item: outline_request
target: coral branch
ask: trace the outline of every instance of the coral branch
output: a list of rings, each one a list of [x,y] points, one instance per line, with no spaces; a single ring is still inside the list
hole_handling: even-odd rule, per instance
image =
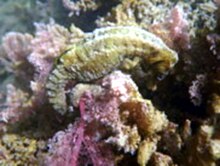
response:
[[[62,0],[63,6],[72,12],[68,15],[70,16],[74,14],[79,15],[81,11],[86,12],[84,11],[91,10],[95,10],[99,7],[99,3],[96,2],[96,0],[77,0],[77,2],[74,2],[70,0]]]
[[[20,120],[31,113],[33,110],[30,100],[28,98],[28,94],[23,91],[19,89],[16,89],[13,85],[9,84],[7,86],[7,91],[6,100],[4,104],[2,105],[0,105],[0,123],[8,123],[8,122],[12,123],[16,122]]]

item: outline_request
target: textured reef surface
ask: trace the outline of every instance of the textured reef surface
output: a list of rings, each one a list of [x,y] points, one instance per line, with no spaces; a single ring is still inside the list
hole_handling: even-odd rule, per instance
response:
[[[128,166],[132,165],[149,166],[220,166],[220,34],[219,27],[220,9],[220,0],[214,0],[58,0],[6,0],[0,3],[0,135],[0,165],[7,166],[87,166]]]

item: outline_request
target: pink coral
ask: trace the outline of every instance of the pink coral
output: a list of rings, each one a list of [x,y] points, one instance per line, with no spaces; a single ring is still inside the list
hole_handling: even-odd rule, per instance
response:
[[[74,125],[69,125],[68,129],[63,132],[63,131],[56,133],[54,137],[49,141],[49,152],[51,155],[46,157],[45,164],[46,165],[60,166],[61,165],[69,166],[84,165],[92,164],[98,166],[109,166],[114,165],[113,155],[109,148],[106,146],[94,140],[93,136],[89,130],[89,133],[86,125],[87,125],[83,118],[85,113],[85,98],[81,98],[83,99],[80,102],[80,108],[81,116],[82,118],[75,121]]]
[[[193,81],[191,86],[189,88],[189,92],[192,103],[197,106],[201,104],[202,100],[202,89],[204,88],[206,81],[206,75],[202,74],[200,74],[196,76],[196,80]]]
[[[26,61],[27,56],[31,53],[32,49],[31,44],[30,44],[33,38],[30,34],[24,34],[16,32],[12,32],[8,33],[4,36],[2,41],[2,45],[7,54],[8,58],[13,62],[15,63],[19,62]]]
[[[33,51],[31,57],[34,56],[38,56],[43,59],[46,58],[53,58],[59,56],[65,49],[68,42],[68,39],[70,35],[69,31],[65,28],[64,27],[54,23],[54,22],[49,23],[51,24],[35,23],[36,31],[35,37],[32,41],[32,45]],[[34,54],[38,54],[39,55],[34,55]]]
[[[48,146],[50,155],[52,156],[48,156],[45,161],[45,165],[55,165],[53,166],[66,165],[64,166],[72,165],[72,166],[76,165],[77,160],[80,148],[81,148],[82,139],[84,131],[84,130],[81,125],[80,127],[80,122],[76,120],[75,125],[69,125],[68,129],[64,131],[57,132],[49,142]]]
[[[22,91],[23,90],[16,89],[13,85],[9,84],[7,86],[7,94],[5,103],[3,103],[0,107],[2,107],[0,113],[0,123],[5,123],[12,122],[10,123],[16,122],[22,118],[23,118],[29,114],[30,114],[32,110],[31,105],[28,100],[28,94]]]
[[[72,12],[68,15],[71,16],[74,14],[79,15],[81,11],[85,11],[84,12],[88,10],[95,10],[99,7],[100,3],[98,3],[94,0],[78,0],[75,2],[74,2],[70,0],[62,0],[63,6],[67,9],[71,11]]]
[[[170,31],[170,35],[172,39],[173,37],[174,42],[178,42],[177,44],[181,47],[185,49],[189,49],[190,47],[190,39],[188,29],[188,23],[184,15],[183,9],[177,6],[171,10],[171,12],[170,17],[168,21]]]
[[[0,117],[2,122],[15,122],[27,115],[27,112],[31,113],[33,108],[41,102],[45,101],[45,83],[54,62],[54,59],[59,56],[65,50],[67,45],[69,41],[70,35],[69,31],[65,28],[53,22],[49,24],[36,23],[36,33],[34,37],[29,34],[24,34],[15,32],[11,32],[7,34],[3,37],[1,57],[9,71],[15,73],[18,77],[22,76],[22,81],[26,84],[30,84],[33,92],[34,92],[34,96],[30,95],[29,87],[23,90],[16,89],[13,84],[8,85],[7,88],[6,102],[1,105],[2,109],[0,113]]]
[[[31,66],[28,61],[27,58],[27,57],[31,52],[32,51],[31,42],[33,40],[33,36],[32,36],[29,34],[24,34],[16,32],[9,32],[3,37],[2,44],[1,56],[0,58],[4,64],[6,68],[9,72],[12,72],[27,79],[27,80],[31,79],[32,73]]]
[[[59,56],[66,48],[70,41],[71,36],[69,31],[65,28],[51,21],[51,24],[35,23],[36,32],[34,37],[29,34],[24,34],[15,32],[11,32],[5,35],[3,39],[2,46],[3,50],[6,55],[2,58],[6,64],[5,65],[11,72],[15,72],[25,77],[28,82],[31,80],[30,84],[33,91],[39,100],[40,97],[42,102],[44,99],[45,88],[45,83],[51,69],[54,63],[54,59]],[[33,70],[35,75],[33,80]]]
[[[220,43],[220,35],[218,34],[208,34],[206,38],[210,46],[210,51],[212,51],[213,55],[217,57],[215,58],[218,60],[220,60],[220,51],[219,47]]]
[[[104,136],[108,139],[105,140],[106,143],[116,145],[120,149],[124,150],[126,152],[134,153],[140,140],[140,137],[137,130],[136,126],[128,126],[124,124],[121,118],[119,106],[124,102],[131,100],[133,96],[134,97],[138,96],[137,91],[137,87],[134,83],[129,76],[125,75],[118,71],[117,71],[104,78],[101,83],[103,90],[100,94],[96,96],[92,96],[93,95],[87,93],[87,96],[90,96],[86,101],[87,108],[87,112],[84,118],[87,123],[95,124],[98,126],[108,129],[108,134]],[[103,135],[102,131],[99,135]]]
[[[35,37],[32,41],[31,44],[32,48],[32,52],[29,56],[28,59],[31,64],[35,67],[35,76],[34,81],[31,82],[31,87],[34,92],[38,95],[42,97],[44,96],[44,91],[45,83],[50,71],[52,68],[54,61],[55,58],[59,56],[66,49],[69,39],[70,34],[68,30],[62,26],[58,25],[53,22],[49,23],[51,24],[35,23],[36,28],[36,32]]]
[[[138,147],[138,143],[140,142],[140,137],[136,126],[125,125],[121,120],[119,106],[123,102],[129,100],[136,95],[137,90],[136,86],[129,76],[125,75],[118,71],[106,77],[100,82],[102,89],[96,96],[90,91],[86,91],[79,96],[80,100],[79,101],[80,118],[76,120],[74,124],[69,126],[67,130],[63,132],[58,132],[49,142],[50,147],[49,151],[51,155],[46,157],[46,165],[78,165],[88,163],[99,166],[107,166],[115,165],[116,159],[116,153],[117,149],[122,149],[126,152],[134,153]],[[113,144],[119,147],[116,149],[111,146]]]
[[[171,9],[171,11],[167,19],[166,18],[164,22],[154,24],[150,27],[150,31],[151,31],[159,36],[171,47],[175,47],[178,49],[188,49],[191,47],[190,42],[189,26],[185,16],[183,10],[180,6],[175,6],[175,7]]]

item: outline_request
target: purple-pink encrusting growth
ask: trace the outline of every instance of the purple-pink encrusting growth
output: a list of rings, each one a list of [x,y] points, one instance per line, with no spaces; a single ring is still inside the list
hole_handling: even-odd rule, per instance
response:
[[[27,57],[31,52],[32,51],[31,44],[30,44],[33,38],[30,34],[24,34],[16,32],[9,32],[3,37],[2,41],[2,45],[4,49],[7,54],[7,56],[12,62],[17,63],[15,62],[20,62],[27,61]]]
[[[41,96],[42,100],[45,92],[45,83],[48,76],[52,68],[54,63],[54,59],[59,56],[66,49],[67,43],[68,43],[70,34],[68,30],[62,26],[59,25],[52,22],[53,23],[47,24],[39,23],[35,23],[36,31],[35,38],[31,41],[32,51],[28,58],[29,62],[34,66],[35,70],[35,76],[34,81],[31,82],[31,86],[32,90],[36,93],[36,96]]]
[[[7,123],[13,123],[18,121],[26,116],[27,116],[33,111],[31,105],[28,100],[28,93],[22,92],[24,91],[15,88],[12,84],[8,84],[7,87],[6,101],[0,105],[0,124]],[[1,126],[2,126],[1,124],[0,128],[1,130]]]
[[[203,89],[205,85],[207,80],[206,75],[202,74],[198,74],[200,75],[196,75],[196,80],[192,81],[192,83],[190,87],[189,88],[189,92],[190,98],[193,104],[197,106],[199,106],[202,102],[202,89]]]
[[[24,34],[16,32],[11,32],[7,34],[3,37],[2,44],[2,50],[3,57],[1,59],[10,72],[13,72],[20,76],[24,76],[25,80],[30,81],[30,85],[32,90],[37,98],[43,101],[45,92],[45,84],[48,77],[52,68],[54,63],[54,59],[62,54],[65,50],[70,41],[71,35],[69,31],[65,28],[51,21],[51,24],[35,23],[36,31],[35,35],[33,36],[29,34]]]
[[[138,96],[137,86],[134,83],[129,76],[125,75],[118,71],[117,71],[102,79],[99,85],[102,90],[96,94],[90,89],[85,89],[84,93],[79,96],[78,104],[80,112],[80,117],[75,120],[74,124],[70,125],[67,130],[56,133],[54,137],[49,142],[49,152],[50,156],[47,156],[45,161],[46,165],[55,165],[53,166],[64,165],[69,166],[91,164],[97,166],[111,166],[115,165],[116,155],[119,150],[133,154],[137,149],[140,142],[140,138],[138,134],[137,127],[132,125],[133,126],[126,125],[121,119],[120,111],[119,107],[121,103],[131,100],[132,98]],[[133,140],[130,143],[129,140]]]
[[[68,166],[75,166],[76,164],[79,153],[79,151],[81,147],[82,142],[82,138],[84,131],[84,129],[80,125],[80,121],[78,120],[73,124],[75,125],[70,125],[67,127],[69,128],[64,131],[60,131],[55,134],[52,139],[49,140],[48,147],[50,155],[51,156],[47,156],[44,163],[46,165],[61,166],[59,165]]]
[[[85,128],[83,120],[83,118],[79,119],[81,118],[75,120],[74,124],[70,124],[66,130],[64,131],[60,131],[55,134],[51,140],[50,138],[48,145],[50,156],[47,156],[44,162],[45,165],[49,165],[58,166],[62,165],[65,166],[76,166],[78,161],[80,150],[81,150],[84,137],[84,132]],[[83,116],[84,110],[84,103],[80,101],[80,108],[81,116]]]
[[[170,18],[168,20],[169,27],[170,33],[170,37],[172,38],[174,42],[179,42],[177,43],[181,48],[185,49],[189,49],[190,47],[190,36],[188,30],[188,23],[184,15],[184,13],[183,9],[177,6],[171,10]]]
[[[187,20],[183,10],[181,6],[180,8],[178,5],[171,9],[171,10],[167,18],[162,22],[151,25],[149,30],[160,37],[160,38],[164,40],[164,41],[169,47],[177,49],[188,49],[191,47],[190,42],[189,24]]]
[[[220,47],[219,49],[220,43],[220,35],[218,34],[214,34],[216,33],[212,34],[207,35],[207,36],[206,38],[210,46],[210,52],[211,50],[213,54],[219,62],[220,58]]]
[[[70,10],[69,16],[70,16],[74,15],[72,14],[79,15],[81,11],[85,12],[89,10],[96,10],[100,5],[101,4],[93,0],[79,0],[75,1],[67,0],[62,0],[63,5],[66,9]]]
[[[126,153],[130,153],[132,154],[137,150],[140,139],[137,129],[135,125],[126,125],[123,121],[121,117],[119,106],[123,103],[132,100],[132,98],[139,97],[138,88],[129,76],[124,74],[119,71],[117,71],[102,79],[101,86],[103,89],[99,95],[93,96],[90,94],[91,97],[86,100],[87,108],[88,110],[83,119],[89,124],[99,126],[99,128],[103,128],[105,129],[95,131],[98,137],[95,139],[99,139],[104,136],[106,138],[104,143],[111,145],[111,144],[116,145],[118,150],[122,150]]]
[[[35,23],[36,31],[34,35],[18,33],[19,32],[9,32],[3,37],[2,44],[0,47],[0,59],[1,63],[5,66],[6,70],[14,74],[12,78],[15,76],[16,84],[22,85],[22,90],[17,90],[13,84],[7,87],[13,87],[10,94],[6,94],[6,102],[2,101],[0,108],[0,114],[2,121],[7,122],[16,122],[15,118],[21,120],[22,117],[26,117],[27,113],[25,112],[33,112],[38,109],[40,109],[36,107],[41,107],[43,103],[47,101],[45,84],[55,61],[55,58],[60,56],[66,49],[67,46],[71,43],[77,42],[78,38],[82,38],[84,34],[81,30],[72,25],[70,31],[64,27],[57,24],[51,21],[51,23],[47,24],[39,23]],[[17,99],[20,100],[24,93],[27,97],[22,98],[24,103],[16,102],[8,102],[8,98],[13,95],[17,95]],[[20,103],[20,106],[17,106],[16,103]],[[25,110],[31,110],[29,111],[23,111]]]
[[[105,146],[93,139],[93,132],[88,131],[88,124],[84,120],[84,115],[86,114],[85,109],[86,111],[85,100],[86,98],[82,97],[79,104],[80,109],[81,117],[75,121],[74,125],[69,125],[68,129],[64,131],[57,132],[54,137],[50,140],[48,145],[49,151],[51,155],[46,157],[45,164],[46,165],[61,166],[59,165],[67,166],[71,166],[86,165],[91,164],[95,166],[102,166],[113,165],[114,160],[113,160],[111,152],[108,147]]]
[[[69,33],[67,29],[57,24],[53,23],[47,24],[39,23],[35,23],[36,30],[35,37],[31,42],[33,50],[30,56],[29,57],[29,61],[33,63],[33,64],[40,73],[48,63],[52,63],[55,57],[56,58],[57,57],[65,50],[68,39]]]
[[[8,71],[14,73],[18,76],[20,77],[21,76],[27,80],[31,79],[32,75],[31,68],[29,63],[27,59],[28,56],[31,52],[32,51],[31,42],[33,40],[33,36],[29,34],[24,34],[16,32],[9,32],[3,37],[2,42],[2,49],[0,54],[1,54],[0,58],[3,63]]]
[[[49,140],[48,149],[49,147],[49,153],[51,153],[51,156],[48,156],[45,161],[45,165],[49,165],[58,166],[62,165],[65,166],[77,166],[79,161],[78,161],[80,153],[83,147],[82,146],[84,139],[85,135],[84,137],[85,124],[82,117],[84,116],[85,110],[85,105],[83,100],[81,100],[79,105],[80,105],[81,118],[76,120],[74,124],[70,124],[66,130],[64,131],[57,132],[53,137],[53,138]]]

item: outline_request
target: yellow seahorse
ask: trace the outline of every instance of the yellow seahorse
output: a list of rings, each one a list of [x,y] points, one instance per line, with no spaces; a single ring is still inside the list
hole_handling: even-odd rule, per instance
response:
[[[67,96],[67,89],[68,83],[72,81],[81,82],[88,82],[102,77],[114,70],[122,66],[123,62],[129,59],[133,59],[136,57],[141,61],[146,64],[154,65],[154,72],[160,74],[165,74],[173,67],[178,60],[177,53],[166,46],[166,44],[159,38],[153,34],[145,30],[138,27],[128,26],[118,26],[114,27],[108,27],[97,29],[93,32],[86,34],[84,38],[77,43],[68,47],[67,51],[59,57],[49,77],[46,87],[49,98],[49,102],[53,105],[54,109],[62,114],[66,113],[68,109]]]

